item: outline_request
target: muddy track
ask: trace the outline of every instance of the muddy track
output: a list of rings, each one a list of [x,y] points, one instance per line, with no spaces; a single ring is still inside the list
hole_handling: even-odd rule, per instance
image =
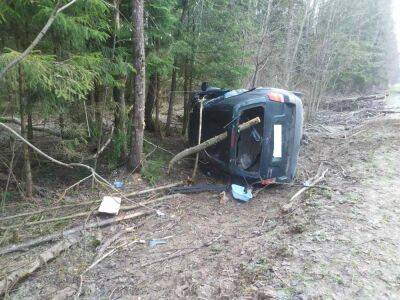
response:
[[[309,141],[303,148],[299,171],[302,180],[314,174],[321,163],[329,169],[325,184],[333,189],[311,189],[305,194],[293,213],[282,213],[281,208],[300,187],[277,186],[264,190],[258,197],[246,205],[230,200],[227,204],[221,205],[215,195],[205,193],[172,201],[159,208],[167,214],[163,217],[152,216],[143,221],[135,232],[124,237],[131,240],[169,237],[166,244],[151,248],[146,244],[134,244],[109,256],[84,276],[81,297],[90,299],[109,298],[113,299],[132,296],[148,299],[169,298],[257,298],[300,299],[312,296],[326,298],[400,298],[400,143],[400,120],[392,116],[375,118],[366,123],[361,118],[357,124],[343,125],[338,115],[321,125],[326,129],[308,134]],[[79,275],[92,262],[98,246],[89,240],[67,253],[20,285],[10,296],[16,299],[23,297],[50,298],[66,288],[72,296],[79,286]],[[103,231],[103,240],[115,234],[119,228]]]

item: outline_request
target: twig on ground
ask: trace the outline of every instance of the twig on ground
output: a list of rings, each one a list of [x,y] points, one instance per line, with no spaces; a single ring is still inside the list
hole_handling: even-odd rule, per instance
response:
[[[95,260],[92,264],[81,273],[80,278],[80,283],[78,291],[75,297],[75,299],[78,299],[81,293],[83,285],[83,277],[85,273],[92,269],[102,261],[109,256],[110,256],[116,252],[118,250],[126,246],[130,245],[134,243],[138,243],[143,242],[140,240],[135,240],[131,242],[130,243],[126,242],[113,248],[113,249],[108,252]]]
[[[79,218],[82,217],[87,217],[85,224],[87,223],[88,219],[97,207],[95,207],[89,211],[82,212],[69,215],[65,216],[47,219],[36,221],[18,224],[14,224],[9,226],[0,227],[1,230],[16,228],[24,226],[32,226],[61,221]],[[129,206],[122,206],[119,211],[128,211],[136,209],[136,208],[145,207],[149,204],[156,202],[167,200],[178,197],[183,196],[182,194],[173,194],[169,195],[147,201],[137,203],[137,204]]]
[[[321,173],[323,174],[316,173],[318,174],[311,179],[310,179],[308,184],[302,188],[291,197],[288,204],[287,204],[282,207],[282,211],[285,213],[294,211],[293,210],[293,208],[296,203],[296,199],[300,197],[304,192],[313,187],[318,183],[324,179],[325,175],[328,171],[330,169],[326,169],[326,170]]]
[[[204,242],[199,246],[191,249],[185,252],[183,252],[180,250],[172,254],[160,259],[150,262],[143,264],[140,266],[141,268],[145,267],[158,263],[173,259],[179,257],[187,255],[196,251],[204,247],[208,247],[210,246],[217,241],[223,236],[221,235],[220,235],[208,242]]]
[[[135,219],[144,216],[151,214],[151,211],[140,211],[131,214],[110,218],[100,221],[93,222],[86,225],[86,226],[82,225],[65,230],[54,233],[18,244],[16,244],[6,247],[0,249],[0,255],[11,253],[18,251],[24,251],[32,247],[48,242],[52,241],[78,233],[87,229],[94,228],[102,227],[127,220]]]
[[[21,217],[25,217],[33,215],[40,214],[45,212],[74,207],[84,206],[99,203],[103,200],[100,199],[99,200],[95,200],[64,205],[48,208],[43,209],[36,211],[32,211],[28,212],[0,218],[0,221],[4,221],[12,219]],[[139,196],[153,192],[155,192],[165,190],[185,183],[182,181],[175,183],[144,190],[132,192],[125,194],[125,197],[130,197]],[[91,175],[90,174],[87,178],[91,177]],[[117,194],[112,194],[115,195],[119,195],[119,193]]]

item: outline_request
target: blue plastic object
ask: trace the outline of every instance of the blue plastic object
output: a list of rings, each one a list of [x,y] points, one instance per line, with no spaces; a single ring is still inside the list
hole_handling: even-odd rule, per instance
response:
[[[247,190],[246,192],[246,188],[242,186],[234,184],[231,185],[232,192],[232,196],[236,199],[240,201],[247,202],[253,198],[253,196],[251,190]]]
[[[124,183],[121,181],[115,180],[113,185],[115,186],[113,187],[120,189],[124,187]]]

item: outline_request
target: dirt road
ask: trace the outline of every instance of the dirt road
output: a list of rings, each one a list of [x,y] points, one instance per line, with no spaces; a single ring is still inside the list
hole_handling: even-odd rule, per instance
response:
[[[319,125],[308,128],[306,144],[302,150],[298,176],[302,181],[315,174],[320,164],[329,169],[325,184],[331,189],[310,189],[292,212],[284,213],[280,209],[300,187],[296,186],[277,186],[264,190],[248,204],[241,204],[231,200],[221,205],[215,195],[205,194],[184,197],[165,204],[161,209],[166,216],[154,216],[142,221],[136,231],[125,236],[129,241],[168,237],[166,244],[151,248],[146,244],[136,243],[107,257],[84,276],[80,297],[90,299],[131,297],[149,299],[169,298],[188,298],[211,299],[218,298],[299,299],[311,297],[346,299],[400,298],[400,120],[394,116],[372,116],[365,112],[349,112],[345,114],[328,113],[320,116]],[[98,249],[98,244],[89,240],[65,254],[19,286],[10,296],[16,299],[24,297],[51,298],[62,290],[64,295],[76,295],[80,280],[80,274],[91,264]],[[102,243],[120,229],[116,227],[103,233]],[[390,105],[400,105],[400,95],[389,100]]]

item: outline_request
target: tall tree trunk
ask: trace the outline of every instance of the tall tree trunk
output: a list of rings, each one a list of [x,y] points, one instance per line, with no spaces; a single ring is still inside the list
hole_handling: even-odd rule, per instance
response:
[[[295,10],[294,6],[295,4],[291,1],[289,1],[288,8],[288,14],[286,42],[285,55],[284,59],[285,59],[284,63],[285,71],[284,69],[285,80],[284,84],[285,88],[289,88],[291,77],[291,72],[290,68],[292,49],[293,42],[294,26]]]
[[[59,117],[59,122],[60,132],[61,138],[64,138],[65,134],[65,120],[62,112],[61,114],[60,112]]]
[[[184,112],[182,128],[181,134],[184,136],[186,134],[186,130],[188,121],[189,109],[189,91],[188,93],[190,79],[189,64],[188,59],[185,63],[184,72],[183,97],[184,95]]]
[[[150,75],[145,106],[145,118],[146,130],[153,131],[154,131],[154,123],[152,118],[154,107],[154,105],[156,100],[157,86],[157,77],[158,77],[157,73],[155,73]]]
[[[125,88],[127,81],[127,76],[119,76],[116,78],[118,82],[119,81],[122,87],[116,86],[113,87],[113,97],[115,102],[116,108],[114,112],[115,126],[118,138],[118,142],[122,143],[121,148],[121,156],[122,160],[126,159],[128,155],[127,140],[127,130],[126,123],[127,125],[126,110]],[[114,26],[112,48],[112,59],[115,63],[115,52],[117,41],[117,36],[120,29],[120,12],[119,8],[120,6],[121,0],[113,0],[114,10]]]
[[[304,29],[309,13],[309,5],[308,1],[306,1],[306,5],[299,33],[296,42],[292,51],[292,56],[289,62],[289,63],[287,75],[285,86],[289,88],[289,87],[292,83],[292,74],[294,71],[296,59],[301,39],[303,38],[303,33]]]
[[[20,108],[21,130],[21,135],[26,139],[28,139],[27,126],[27,100],[25,92],[24,83],[24,76],[23,71],[21,65],[19,65],[19,94]],[[26,198],[32,198],[33,192],[33,184],[31,168],[30,155],[30,151],[28,146],[24,143],[22,146],[23,152],[24,167],[25,187]]]
[[[94,135],[95,139],[99,139],[101,135],[100,131],[102,127],[102,103],[104,91],[103,92],[103,87],[98,85],[99,84],[95,84],[94,96],[93,101],[94,99],[94,118],[95,122],[94,127]]]
[[[175,58],[174,62],[173,71],[172,69],[171,86],[169,96],[168,111],[167,115],[166,128],[165,128],[167,136],[171,135],[171,127],[173,111],[175,93],[176,89],[177,81],[177,72],[176,67],[177,61]]]
[[[177,57],[175,57],[173,67],[171,79],[171,85],[169,97],[168,111],[166,125],[165,129],[166,133],[166,135],[171,135],[171,126],[173,114],[173,110],[175,94],[176,90],[177,82],[177,75],[178,61]],[[182,11],[180,19],[180,24],[178,25],[174,35],[176,40],[179,40],[181,36],[181,28],[183,28],[183,24],[187,14],[188,10],[188,0],[182,0],[181,3],[182,7]]]
[[[27,137],[29,141],[32,141],[33,139],[33,126],[32,115],[32,111],[30,105],[32,103],[28,103],[30,102],[28,99],[27,104]]]
[[[124,88],[114,87],[113,92],[114,100],[116,103],[117,108],[115,112],[115,126],[117,134],[120,138],[119,140],[122,144],[121,151],[121,157],[124,161],[128,155],[127,140],[127,120],[126,107],[125,90]],[[123,82],[126,84],[126,77]]]
[[[132,116],[132,121],[133,127],[132,131],[131,150],[129,157],[129,168],[139,170],[142,162],[143,152],[143,139],[145,123],[144,122],[145,98],[145,60],[144,37],[144,22],[143,18],[144,8],[144,0],[132,0],[133,12],[133,26],[134,24],[133,39],[134,65],[136,72],[134,79],[134,104]]]
[[[155,133],[157,137],[162,139],[163,138],[160,124],[160,109],[161,101],[160,96],[161,86],[160,81],[160,77],[157,73],[157,75],[156,82],[157,80],[156,89],[155,109],[155,118],[154,127]]]
[[[259,41],[258,46],[257,53],[255,59],[255,67],[250,85],[250,88],[255,88],[256,86],[259,70],[260,72],[261,60],[261,54],[264,47],[264,44],[267,39],[269,26],[269,21],[271,13],[272,1],[274,0],[268,0],[267,11],[265,17],[264,24],[261,36],[261,40]]]

